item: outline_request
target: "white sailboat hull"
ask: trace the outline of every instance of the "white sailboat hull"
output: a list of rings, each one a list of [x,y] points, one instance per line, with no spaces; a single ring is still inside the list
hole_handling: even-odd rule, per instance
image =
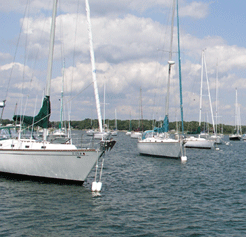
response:
[[[142,134],[141,132],[131,132],[130,136],[132,136],[130,137],[136,139],[141,138]]]
[[[212,136],[209,138],[215,142],[215,144],[221,144],[222,142],[222,140],[220,136],[213,135],[215,136]]]
[[[111,133],[105,132],[95,132],[94,134],[94,138],[97,139],[103,140],[101,139],[105,140],[109,139]]]
[[[116,131],[112,131],[111,134],[113,136],[117,136],[118,134],[118,132]]]
[[[185,145],[183,145],[187,148],[193,148],[206,149],[210,149],[214,147],[214,141],[205,139],[206,138],[199,138],[191,137],[186,139],[185,140]]]
[[[95,165],[100,156],[102,155],[103,151],[92,149],[78,149],[73,145],[68,145],[67,147],[63,144],[48,144],[32,142],[34,146],[31,148],[31,142],[24,141],[20,141],[13,139],[7,140],[1,141],[0,158],[0,172],[9,173],[9,174],[29,176],[50,179],[56,179],[74,182],[79,182],[83,183]],[[10,148],[12,144],[15,147]],[[40,148],[45,147],[47,148]]]
[[[181,156],[181,145],[179,140],[169,139],[145,139],[143,140],[139,140],[137,144],[138,150],[140,154],[144,155],[155,156],[173,158],[180,158]]]
[[[231,134],[233,135],[229,135],[229,140],[241,140],[242,136],[239,134]]]

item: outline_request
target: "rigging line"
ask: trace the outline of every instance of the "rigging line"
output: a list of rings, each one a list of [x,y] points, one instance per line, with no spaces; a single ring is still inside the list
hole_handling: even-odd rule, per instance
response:
[[[74,96],[69,100],[66,102],[69,103],[70,102],[83,92],[93,84],[93,82],[91,82],[91,83],[77,94]]]
[[[27,100],[28,102],[29,95],[27,95],[26,104],[25,103],[24,113],[23,113],[22,109],[23,109],[24,90],[25,78],[25,72],[27,60],[27,55],[28,55],[27,51],[28,39],[28,34],[26,34],[25,39],[24,56],[24,65],[22,74],[22,78],[21,93],[21,114],[24,114],[25,113],[27,105]],[[27,17],[29,16],[29,12],[30,8],[28,7],[30,7],[29,0],[28,0],[27,4],[28,8],[27,6],[26,18]],[[28,28],[29,26],[28,21],[26,21],[26,25],[27,31],[28,33]],[[20,124],[21,124],[24,122],[20,120]],[[25,22],[25,19],[22,21]]]
[[[15,50],[13,63],[14,63],[16,58],[18,47],[20,42],[20,38],[23,27],[24,21],[23,21],[21,26],[17,42],[17,45]],[[8,94],[10,83],[10,82],[12,78],[13,70],[14,66],[11,68],[10,75],[9,79],[6,93],[5,100],[6,101]],[[24,18],[25,18],[27,10],[27,8],[29,0],[27,0],[26,7],[24,13]]]
[[[32,69],[32,73],[30,83],[31,84],[33,80],[34,76],[34,69],[36,68],[37,60],[39,55],[40,49],[40,47],[38,47],[34,60],[32,67],[33,71]],[[41,31],[40,42],[44,42],[44,33],[45,23],[48,21],[43,21],[43,26]]]
[[[74,40],[74,46],[73,55],[73,59],[72,66],[73,64],[72,71],[72,78],[71,85],[71,89],[70,93],[72,97],[73,82],[74,78],[74,73],[75,57],[75,51],[77,40],[78,23],[79,13],[79,0],[77,2],[77,12],[75,25]]]

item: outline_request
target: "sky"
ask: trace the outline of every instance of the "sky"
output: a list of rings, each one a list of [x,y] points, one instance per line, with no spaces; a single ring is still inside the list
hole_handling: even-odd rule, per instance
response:
[[[168,70],[168,63],[170,52],[175,63],[171,71],[169,114],[170,121],[180,120],[177,28],[176,15],[174,23],[172,50],[170,47],[172,6],[173,0],[89,0],[91,15],[91,23],[97,75],[97,80],[102,114],[103,118],[127,120],[132,119],[152,119],[161,120],[165,117]],[[185,121],[198,121],[199,115],[201,78],[203,78],[202,102],[202,121],[212,122],[211,110],[208,96],[210,91],[214,122],[235,125],[235,117],[236,87],[238,96],[238,106],[240,110],[241,124],[246,126],[246,95],[246,44],[245,40],[246,34],[244,30],[246,21],[246,2],[242,1],[217,0],[179,0],[180,44],[183,104]],[[24,114],[32,116],[38,113],[45,90],[48,59],[49,35],[51,18],[52,0],[0,0],[1,21],[0,28],[0,71],[1,83],[0,90],[1,94],[0,101],[7,100],[3,115],[4,119],[11,119],[14,114]],[[64,78],[64,119],[81,120],[88,118],[97,118],[91,69],[89,46],[85,6],[85,0],[59,0],[58,4],[52,80],[51,85],[51,102],[52,110],[51,121],[58,121],[60,117],[60,104],[62,85],[62,78]],[[201,55],[204,50],[205,62],[202,67]]]

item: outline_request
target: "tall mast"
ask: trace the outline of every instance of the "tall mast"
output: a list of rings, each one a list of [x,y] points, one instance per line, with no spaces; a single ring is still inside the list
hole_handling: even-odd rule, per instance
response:
[[[169,94],[170,86],[170,82],[171,66],[175,63],[172,60],[172,52],[173,36],[173,28],[174,24],[175,8],[175,0],[173,0],[173,7],[172,16],[171,31],[170,46],[169,57],[168,66],[169,64],[168,75],[168,79],[167,92],[166,101],[165,116],[168,117],[169,111]]]
[[[47,74],[46,83],[46,97],[50,97],[50,93],[51,81],[52,74],[53,58],[54,49],[55,33],[56,20],[57,10],[57,4],[58,0],[53,0],[53,8],[52,19],[50,35],[49,55],[48,62]],[[43,137],[44,140],[47,140],[47,128],[44,128]]]
[[[65,68],[65,59],[63,62],[63,68],[62,83],[61,97],[60,112],[60,120],[59,129],[62,129],[63,125],[63,102],[64,86],[64,78],[65,74],[64,76],[65,72],[64,70]]]
[[[85,0],[86,9],[87,17],[88,28],[90,47],[90,52],[92,71],[92,75],[94,87],[94,91],[96,103],[97,112],[99,127],[100,132],[102,132],[103,131],[102,126],[102,120],[101,115],[100,102],[99,98],[97,82],[96,77],[96,72],[95,61],[93,45],[92,34],[91,28],[90,13],[90,9],[89,5],[88,0]]]
[[[57,8],[57,4],[58,0],[54,0],[53,3],[53,7],[52,20],[50,36],[49,54],[48,65],[47,73],[46,86],[46,96],[50,96],[50,92],[51,80],[52,75],[53,57],[54,49],[55,31],[56,20]]]
[[[215,131],[216,135],[218,131],[217,132],[218,128],[218,61],[217,59],[216,72],[216,113],[215,120],[216,118],[215,125],[216,123],[215,127]]]
[[[179,79],[180,95],[180,103],[181,119],[182,133],[184,133],[184,129],[183,116],[183,109],[182,92],[182,85],[181,68],[181,62],[180,47],[180,43],[179,26],[179,22],[178,5],[178,0],[177,1],[177,27],[178,43],[178,52],[179,68]]]
[[[199,126],[201,126],[201,119],[202,105],[202,96],[203,82],[203,67],[204,61],[203,63],[204,57],[204,51],[202,51],[202,55],[201,70],[201,79],[200,94],[200,100],[199,115]]]
[[[212,105],[210,93],[210,90],[208,78],[206,63],[205,56],[204,57],[204,62],[206,77],[207,84],[208,94],[210,106],[210,110],[212,119],[213,130],[215,133],[214,120]]]
[[[239,111],[238,108],[237,91],[237,87],[236,89],[236,96],[235,111],[235,124],[237,135],[239,132],[238,133],[239,130],[239,126],[238,111]]]

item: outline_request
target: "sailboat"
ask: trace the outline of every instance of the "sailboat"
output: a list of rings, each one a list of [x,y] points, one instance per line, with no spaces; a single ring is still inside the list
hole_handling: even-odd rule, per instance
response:
[[[218,64],[217,62],[216,78],[216,113],[215,117],[216,121],[215,126],[215,133],[213,135],[212,134],[210,138],[215,141],[215,144],[221,144],[222,142],[222,138],[221,134],[218,134]]]
[[[182,137],[178,135],[178,139],[174,139],[170,137],[168,132],[169,130],[169,93],[171,73],[171,69],[175,62],[172,59],[172,52],[173,32],[173,28],[175,12],[175,0],[173,0],[172,22],[171,33],[170,46],[168,66],[169,67],[168,74],[168,82],[167,89],[166,102],[165,115],[164,122],[161,128],[156,128],[153,130],[145,131],[141,139],[139,139],[137,145],[139,153],[143,155],[155,156],[160,157],[176,158],[181,158],[182,161],[186,161],[187,157],[184,155],[183,142]],[[179,44],[179,29],[178,6],[178,0],[177,2],[177,15],[178,41],[179,63],[179,74],[180,96],[180,105],[181,111],[182,131],[183,129],[183,111],[182,96],[181,73],[180,47]]]
[[[107,131],[106,130],[107,124],[105,122],[105,115],[106,111],[105,106],[106,106],[105,97],[105,84],[104,86],[104,114],[103,125],[103,129],[100,129],[100,131],[94,131],[94,134],[93,135],[95,139],[104,140],[106,140],[110,138],[111,133]]]
[[[117,127],[117,113],[115,108],[115,128],[112,132],[111,130],[111,135],[113,136],[117,136],[118,132]]]
[[[65,144],[56,144],[50,143],[47,139],[47,134],[49,118],[51,114],[50,92],[51,82],[52,68],[54,45],[57,5],[57,0],[53,0],[53,8],[51,28],[50,38],[49,55],[45,95],[42,106],[38,114],[34,117],[21,115],[15,115],[13,119],[16,121],[22,121],[29,126],[34,124],[43,128],[43,138],[41,141],[31,137],[28,139],[22,138],[21,128],[17,137],[12,135],[10,127],[1,127],[1,130],[5,130],[7,134],[5,138],[0,140],[0,172],[12,176],[22,176],[38,180],[50,180],[55,182],[76,183],[82,184],[98,161],[102,157],[106,150],[111,149],[114,145],[116,141],[103,141],[100,143],[100,147],[89,147],[79,148],[70,142]],[[96,99],[96,104],[98,115],[99,125],[101,122],[100,106],[95,73],[94,52],[93,52],[91,31],[89,31],[90,46],[90,50],[92,66],[92,71],[94,86],[94,92]],[[88,0],[86,0],[86,4],[87,18],[89,23],[89,9]]]
[[[130,136],[131,134],[132,129],[131,120],[131,112],[130,114],[129,125],[129,129],[126,133],[127,136]]]
[[[206,79],[207,83],[208,94],[210,105],[211,114],[213,126],[213,130],[214,128],[214,123],[212,106],[211,101],[209,85],[208,80],[206,65],[205,56],[204,51],[202,51],[202,57],[201,76],[201,80],[200,95],[200,99],[199,118],[199,126],[197,130],[198,136],[198,137],[193,136],[185,138],[185,147],[190,148],[209,149],[213,148],[214,146],[215,141],[206,137],[202,137],[201,132],[201,125],[202,107],[202,101],[203,93],[202,95],[203,89],[203,70],[205,66]]]
[[[140,126],[140,119],[142,124],[143,119],[142,108],[142,89],[140,86],[140,93],[139,108],[139,116],[140,114],[138,128],[130,133],[130,137],[134,139],[138,139],[141,138],[142,134],[142,130],[144,130],[140,128],[141,124]]]
[[[241,128],[240,113],[240,109],[238,105],[237,91],[237,87],[236,89],[236,94],[235,111],[235,130],[234,134],[230,134],[229,137],[230,140],[240,141],[242,138]]]
[[[63,63],[63,71],[62,82],[62,86],[60,103],[60,117],[59,128],[58,130],[54,130],[53,132],[49,134],[47,140],[53,143],[66,143],[70,142],[71,137],[71,133],[70,124],[69,125],[69,129],[68,131],[66,127],[64,127],[63,114],[63,104],[64,86],[64,76],[65,60]]]

